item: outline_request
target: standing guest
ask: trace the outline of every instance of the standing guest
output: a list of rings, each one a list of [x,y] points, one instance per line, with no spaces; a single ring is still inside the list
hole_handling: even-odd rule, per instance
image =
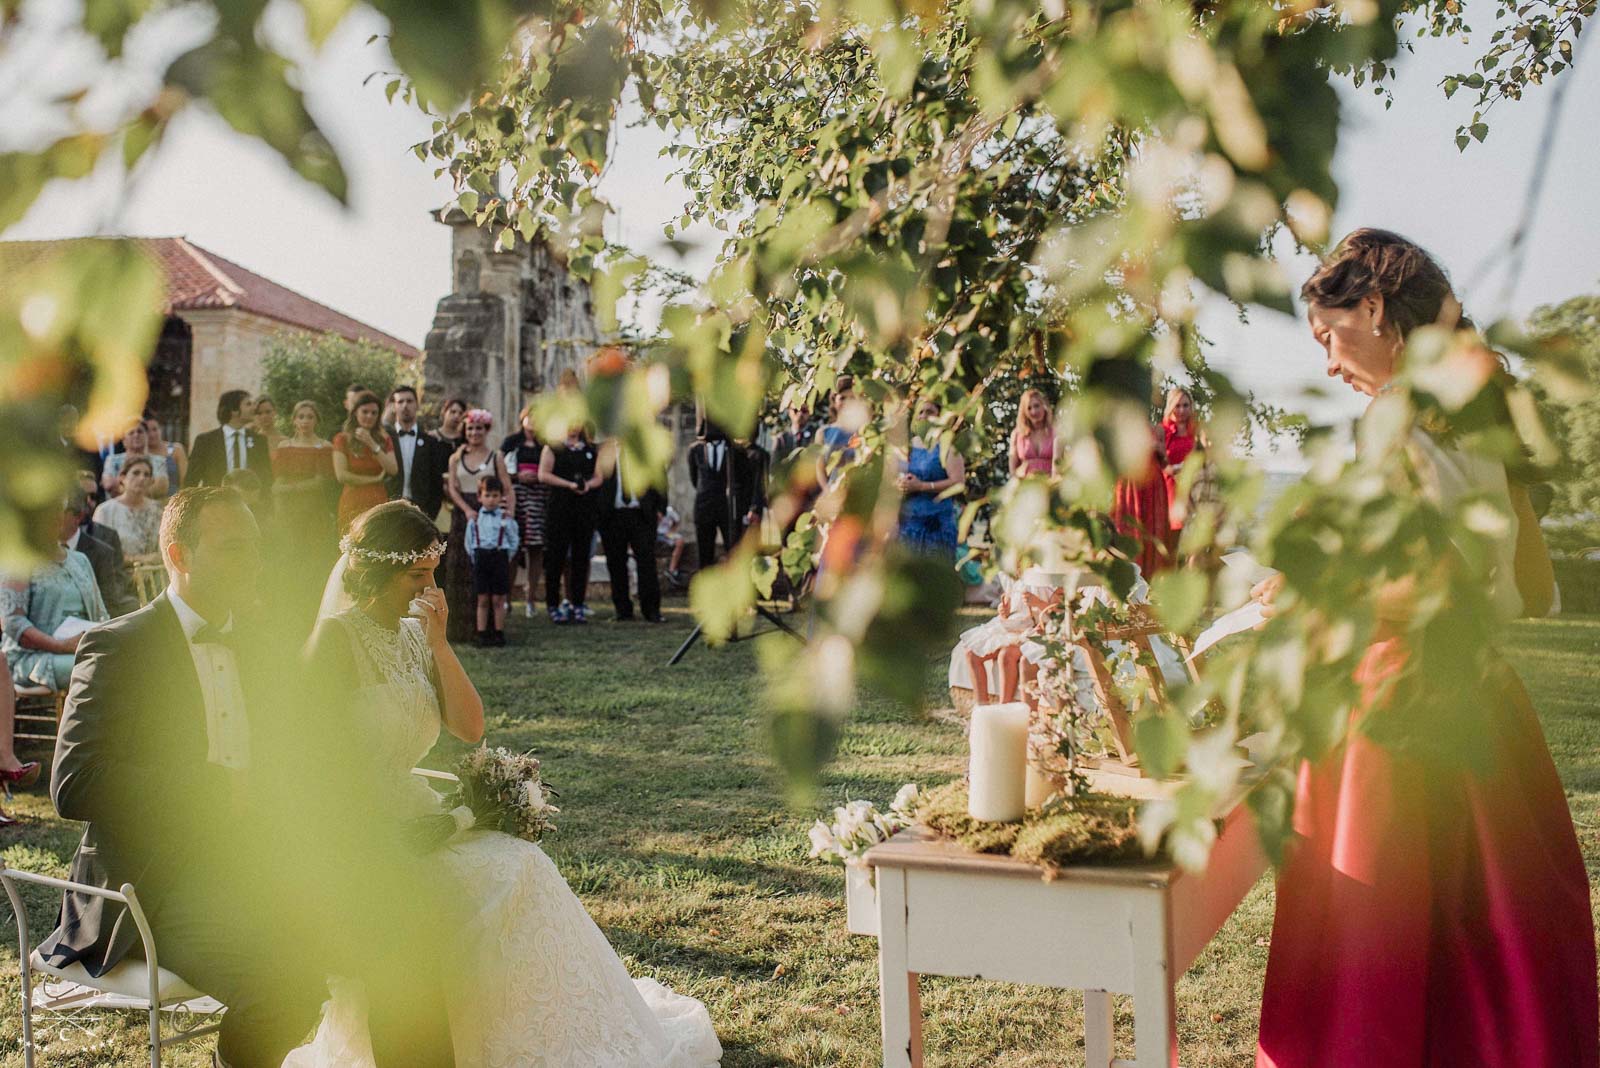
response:
[[[55,636],[68,620],[91,624],[103,622],[110,618],[88,556],[59,543],[49,558],[24,579],[0,582],[0,650],[8,665],[12,681],[19,687],[44,686],[54,692],[65,691],[83,630],[70,625],[64,637]],[[69,503],[64,510],[67,516],[76,514]]]
[[[181,443],[165,441],[162,425],[159,419],[147,412],[142,419],[147,433],[147,450],[152,456],[165,457],[167,479],[170,492],[174,492],[183,485],[188,465],[188,453]]]
[[[628,558],[632,553],[638,588],[640,614],[647,623],[662,623],[661,595],[655,552],[658,519],[664,510],[664,497],[654,486],[630,486],[628,472],[622,458],[620,441],[613,439],[603,448],[602,461],[605,477],[598,490],[599,526],[617,621],[630,621],[635,618],[630,590]]]
[[[336,541],[335,501],[338,491],[334,468],[334,446],[316,433],[321,414],[313,401],[302,400],[295,405],[291,418],[292,434],[281,441],[272,452],[274,509],[284,530],[296,543],[309,549],[320,547],[332,548]]]
[[[253,427],[258,438],[268,442],[269,455],[284,439],[285,435],[280,432],[277,425],[277,411],[275,403],[269,396],[264,394],[256,398],[254,404]]]
[[[1536,1068],[1596,1068],[1600,1063],[1600,1011],[1590,884],[1567,798],[1529,697],[1513,666],[1495,649],[1474,657],[1452,649],[1448,663],[1478,669],[1443,693],[1418,690],[1442,684],[1439,667],[1420,671],[1424,634],[1410,577],[1377,585],[1371,595],[1378,626],[1355,674],[1361,696],[1338,746],[1299,771],[1291,844],[1277,880],[1276,910],[1261,1006],[1257,1068]],[[1419,246],[1389,231],[1362,229],[1344,238],[1302,288],[1312,334],[1325,351],[1326,373],[1373,399],[1387,392],[1403,369],[1406,341],[1422,328],[1471,328],[1441,266]],[[1548,611],[1555,589],[1549,556],[1522,479],[1441,428],[1416,427],[1406,440],[1412,491],[1448,516],[1469,499],[1508,518],[1469,550],[1488,570],[1475,604],[1434,606],[1446,619],[1467,611],[1487,612],[1486,626]],[[1496,371],[1491,353],[1481,352],[1484,394],[1471,402],[1477,411],[1493,411]],[[1258,585],[1253,596],[1273,611],[1285,579],[1280,574]]]
[[[554,624],[588,623],[586,599],[593,539],[598,515],[598,490],[603,477],[597,469],[597,451],[583,426],[570,429],[561,444],[545,446],[541,454],[539,478],[550,490],[546,511],[545,596],[549,617]],[[560,598],[562,572],[566,572],[567,599]]]
[[[357,401],[362,395],[373,393],[368,387],[359,383],[353,382],[346,387],[344,398],[344,408],[348,415],[352,412]]]
[[[715,564],[717,537],[722,537],[724,555],[731,553],[744,533],[746,513],[739,506],[752,502],[750,486],[752,479],[748,453],[729,439],[721,427],[707,419],[702,422],[700,435],[690,448],[687,459],[690,481],[695,490],[693,509],[698,569],[703,571]]]
[[[507,469],[514,481],[517,519],[519,523],[525,575],[525,616],[530,619],[534,615],[538,580],[543,567],[545,536],[545,520],[550,489],[539,480],[539,468],[544,448],[534,429],[532,412],[535,403],[531,401],[521,410],[518,430],[504,439],[500,447]]]
[[[512,562],[518,553],[520,536],[516,519],[505,514],[502,509],[506,488],[495,475],[480,476],[477,489],[478,511],[466,528],[465,547],[471,561],[477,625],[476,644],[480,646],[505,646],[504,629],[511,583]]]
[[[814,443],[821,447],[817,462],[817,486],[829,487],[846,466],[855,461],[859,443],[859,426],[847,426],[842,421],[851,402],[859,399],[856,393],[854,375],[839,375],[828,401],[829,421],[818,429]]]
[[[197,436],[190,451],[190,461],[185,477],[184,486],[210,485],[220,486],[224,477],[231,471],[243,468],[254,470],[266,485],[271,483],[270,451],[266,441],[256,435],[249,424],[253,414],[253,404],[248,393],[242,390],[230,390],[222,394],[218,401],[217,416],[220,426]]]
[[[904,496],[899,517],[898,534],[900,541],[914,552],[941,558],[954,565],[957,551],[958,509],[953,497],[946,496],[947,491],[964,483],[965,463],[960,453],[951,448],[947,463],[939,449],[937,420],[941,413],[938,401],[925,397],[917,405],[912,437],[905,468],[897,479],[897,485]]]
[[[1012,478],[1022,478],[1034,475],[1053,476],[1056,447],[1053,414],[1049,402],[1040,390],[1030,389],[1024,392],[1019,402],[1018,421],[1009,441],[1009,470]]]
[[[449,451],[453,452],[465,443],[465,418],[468,408],[466,402],[459,398],[451,398],[446,401],[442,409],[440,426],[433,432],[434,437],[445,444]]]
[[[79,410],[70,403],[61,407],[58,413],[59,437],[61,451],[76,470],[86,470],[90,472],[93,486],[92,493],[97,499],[104,499],[104,492],[101,483],[105,459],[98,450],[87,449],[78,444],[76,438],[80,416]]]
[[[682,515],[669,503],[664,503],[662,512],[657,524],[656,539],[658,548],[670,552],[666,574],[667,579],[673,586],[681,589],[687,586],[687,580],[681,571],[682,560],[687,544],[682,527]]]
[[[137,459],[144,460],[150,473],[146,480],[145,491],[147,497],[165,497],[170,489],[166,457],[151,453],[148,447],[148,431],[145,423],[141,421],[131,426],[123,436],[123,451],[107,457],[102,468],[101,487],[107,496],[114,497],[125,491],[120,479],[128,464]],[[158,455],[161,462],[156,466]]]
[[[149,490],[152,484],[152,463],[148,456],[138,455],[126,460],[127,454],[119,454],[123,461],[119,470],[120,495],[98,505],[93,512],[94,521],[117,532],[125,559],[130,564],[159,563],[159,531],[162,506],[149,498]]]
[[[386,483],[389,499],[403,499],[411,502],[431,520],[436,520],[444,498],[444,479],[451,451],[438,439],[423,432],[418,420],[419,398],[414,386],[403,384],[393,390],[390,400],[395,420],[385,428],[395,443],[398,471]]]
[[[1163,442],[1159,431],[1152,427],[1151,451],[1143,470],[1118,479],[1115,486],[1111,517],[1118,532],[1134,540],[1136,544],[1133,561],[1139,567],[1141,575],[1148,579],[1172,563],[1167,548],[1171,528],[1168,515]]]
[[[736,440],[735,447],[743,455],[737,458],[741,463],[744,474],[736,483],[735,511],[741,518],[742,528],[758,527],[767,508],[767,484],[770,476],[771,458],[769,452],[753,441]],[[737,471],[741,464],[736,464]]]
[[[1169,528],[1167,536],[1167,560],[1176,561],[1179,541],[1189,510],[1189,494],[1179,494],[1178,477],[1185,461],[1198,444],[1200,433],[1191,395],[1183,389],[1174,387],[1167,392],[1161,426],[1163,436],[1165,463],[1163,470],[1167,493]]]
[[[772,457],[780,465],[793,460],[795,454],[809,445],[815,435],[811,410],[799,404],[792,404],[787,410],[788,425],[774,439]]]
[[[472,563],[466,548],[466,528],[477,516],[479,504],[477,493],[480,480],[487,475],[493,475],[503,487],[510,485],[503,458],[488,442],[493,416],[485,409],[470,409],[463,420],[464,443],[456,449],[449,461],[445,483],[452,505],[452,519],[444,560],[444,588],[449,609],[447,638],[452,641],[465,641],[474,637],[475,600],[472,583]]]
[[[398,467],[394,454],[394,443],[380,425],[381,403],[374,394],[367,392],[358,396],[350,410],[343,430],[334,436],[332,457],[335,477],[342,487],[337,509],[338,531],[344,534],[357,515],[389,499],[385,481],[397,473]]]
[[[114,528],[91,521],[96,504],[84,484],[69,492],[60,530],[61,540],[66,547],[84,555],[90,562],[102,600],[112,617],[120,616],[139,608],[139,602],[120,536]]]

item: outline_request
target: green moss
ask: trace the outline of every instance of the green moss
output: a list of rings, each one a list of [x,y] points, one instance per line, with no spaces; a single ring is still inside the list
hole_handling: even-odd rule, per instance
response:
[[[1139,802],[1133,799],[1098,795],[1061,800],[1028,815],[1019,823],[994,823],[975,820],[969,816],[967,783],[959,781],[928,791],[917,806],[917,818],[922,824],[974,851],[1008,855],[1027,862],[1053,866],[1124,862],[1143,858],[1136,817]]]

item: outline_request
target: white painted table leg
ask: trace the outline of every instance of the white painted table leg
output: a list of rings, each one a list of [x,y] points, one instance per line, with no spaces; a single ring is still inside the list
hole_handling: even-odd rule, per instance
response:
[[[904,870],[876,868],[879,923],[879,957],[881,1021],[884,1068],[921,1068],[923,1061],[920,999],[917,974],[909,972],[905,877]]]
[[[1134,976],[1135,1055],[1138,1068],[1177,1068],[1176,1023],[1172,942],[1167,900],[1163,891],[1151,890],[1142,894],[1132,913],[1135,963]]]
[[[1114,1020],[1112,998],[1107,991],[1084,990],[1083,994],[1084,1002],[1084,1025],[1086,1060],[1088,1068],[1111,1068],[1114,1052]]]

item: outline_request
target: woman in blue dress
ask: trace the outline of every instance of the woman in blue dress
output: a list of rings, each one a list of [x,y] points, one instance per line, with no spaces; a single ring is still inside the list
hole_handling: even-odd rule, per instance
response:
[[[954,497],[944,495],[953,487],[964,483],[965,469],[963,456],[952,450],[942,459],[932,423],[940,416],[940,407],[934,399],[924,398],[917,404],[915,424],[921,432],[914,432],[904,471],[899,475],[897,484],[904,496],[899,519],[899,540],[914,552],[943,558],[954,564],[957,551],[958,507]]]
[[[91,624],[106,621],[109,617],[88,558],[79,552],[58,545],[55,558],[37,567],[26,580],[0,582],[0,645],[14,683],[20,687],[44,686],[53,691],[66,690],[81,631],[74,630],[59,638],[57,633],[68,618]]]

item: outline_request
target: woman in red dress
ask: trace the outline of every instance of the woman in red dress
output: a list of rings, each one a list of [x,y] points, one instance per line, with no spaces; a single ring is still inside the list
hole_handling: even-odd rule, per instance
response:
[[[378,397],[370,392],[362,392],[354,399],[343,431],[335,435],[333,442],[333,462],[335,477],[343,485],[338,504],[338,530],[342,536],[356,517],[375,505],[384,503],[389,497],[384,480],[399,472],[393,443],[380,424],[382,407]]]
[[[1160,435],[1152,427],[1152,449],[1146,469],[1136,477],[1125,477],[1117,480],[1111,516],[1117,531],[1137,541],[1137,551],[1133,559],[1146,580],[1171,563],[1166,546],[1170,531],[1166,480],[1164,474],[1164,448]]]
[[[1199,431],[1192,398],[1186,390],[1175,387],[1167,391],[1161,426],[1165,452],[1163,473],[1166,488],[1169,520],[1166,538],[1167,560],[1175,562],[1178,558],[1177,552],[1182,530],[1188,514],[1188,494],[1179,495],[1177,478],[1186,459],[1196,447]]]
[[[1511,666],[1491,654],[1477,706],[1451,709],[1457,741],[1469,740],[1486,756],[1481,767],[1417,746],[1385,747],[1354,722],[1343,745],[1321,761],[1301,768],[1294,819],[1297,837],[1278,879],[1277,909],[1263,998],[1257,1068],[1594,1068],[1600,1064],[1600,1001],[1588,880],[1565,795],[1527,695]],[[1387,388],[1411,329],[1456,318],[1460,311],[1443,271],[1421,248],[1386,231],[1360,230],[1348,236],[1302,290],[1314,334],[1326,351],[1328,374],[1373,397]],[[1497,618],[1545,614],[1553,598],[1553,575],[1525,488],[1496,461],[1452,447],[1418,430],[1408,443],[1422,492],[1445,507],[1468,497],[1490,496],[1516,521],[1496,546],[1487,597]],[[1413,655],[1405,633],[1411,605],[1401,586],[1380,593],[1377,616],[1385,623],[1356,673],[1364,696],[1355,721],[1404,714],[1391,689]],[[1282,582],[1274,579],[1257,588],[1256,598],[1270,605]]]

